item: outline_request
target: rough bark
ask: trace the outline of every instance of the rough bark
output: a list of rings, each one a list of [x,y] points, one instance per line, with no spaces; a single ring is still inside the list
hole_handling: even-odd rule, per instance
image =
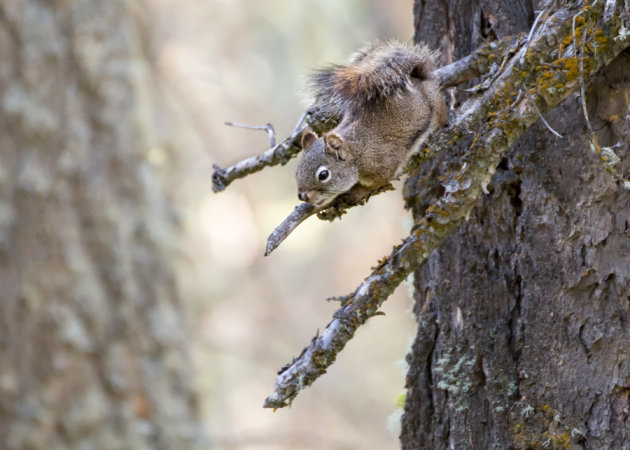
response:
[[[72,1],[2,0],[0,8],[0,168],[0,449],[156,449],[192,448],[197,433],[195,408],[186,350],[186,324],[175,288],[168,247],[172,234],[172,216],[156,174],[146,160],[147,152],[156,145],[150,92],[151,76],[145,64],[145,41],[132,8],[134,2],[88,0]]]
[[[549,124],[565,138],[558,139],[541,124],[531,127],[503,159],[485,195],[468,220],[436,250],[415,274],[416,304],[419,331],[408,357],[407,399],[402,423],[401,442],[404,449],[475,448],[587,448],[591,449],[628,448],[630,442],[630,193],[612,178],[590,146],[591,139],[582,113],[580,96],[575,95],[545,116]],[[416,38],[440,47],[446,60],[460,58],[485,41],[528,30],[536,17],[531,2],[482,2],[415,2]],[[620,138],[630,99],[630,54],[626,51],[603,70],[588,88],[587,102],[592,125],[601,146],[613,145]],[[414,213],[419,218],[439,186],[420,186],[421,175],[407,181],[406,192],[415,200]],[[628,176],[630,163],[629,141],[617,154],[622,158],[615,170]],[[424,175],[441,165],[438,160]]]

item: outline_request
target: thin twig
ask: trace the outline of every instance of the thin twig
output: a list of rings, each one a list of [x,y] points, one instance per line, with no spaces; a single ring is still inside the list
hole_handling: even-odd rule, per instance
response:
[[[531,41],[539,21],[546,11],[545,9],[542,9],[538,14],[535,19],[529,32],[526,40],[525,47],[526,50],[522,54],[520,63],[522,64],[525,62],[524,59],[526,55],[526,52],[529,47]]]
[[[542,16],[547,12],[543,9],[538,14],[533,24],[527,37],[526,47],[526,51],[528,48],[537,25]],[[522,60],[521,63],[523,62]]]
[[[583,13],[581,11],[572,18],[572,35],[574,47],[574,56],[576,63],[578,63],[579,70],[580,90],[580,94],[583,113],[587,127],[591,135],[591,138],[594,139],[594,134],[590,122],[586,105],[584,75],[583,58],[584,60],[584,41],[586,34],[584,31],[581,47],[578,47],[576,39],[575,26],[575,19]],[[580,57],[578,57],[578,48],[580,48]]]
[[[243,128],[255,130],[263,130],[267,132],[270,140],[270,147],[275,147],[276,143],[275,135],[275,131],[273,125],[269,123],[263,126],[256,126],[238,123],[228,121],[224,123],[226,126],[230,126]]]
[[[291,138],[293,139],[304,129],[302,126],[308,114],[308,111],[305,111],[300,117],[291,134]]]
[[[629,132],[630,126],[630,107],[629,105],[628,110],[625,119],[624,125],[621,136],[619,140],[613,147],[615,149],[624,147],[626,145],[625,142]]]
[[[614,11],[616,2],[616,0],[606,0],[605,8],[604,13],[604,20],[607,21],[611,20],[613,16]],[[627,8],[627,6],[628,2],[625,2]]]
[[[538,108],[536,104],[535,98],[533,95],[529,97],[531,101],[533,106],[539,117],[546,127],[555,135],[560,138],[564,137],[559,133],[554,130],[545,119],[542,114]]]

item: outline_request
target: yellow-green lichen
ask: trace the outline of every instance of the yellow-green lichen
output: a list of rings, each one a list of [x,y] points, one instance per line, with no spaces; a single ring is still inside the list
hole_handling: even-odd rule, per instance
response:
[[[551,448],[556,449],[568,449],[573,448],[573,441],[583,438],[583,434],[578,428],[568,426],[562,423],[562,417],[558,410],[552,407],[548,403],[540,407],[534,407],[530,405],[523,406],[521,410],[520,420],[512,426],[514,442],[521,448],[547,449]]]

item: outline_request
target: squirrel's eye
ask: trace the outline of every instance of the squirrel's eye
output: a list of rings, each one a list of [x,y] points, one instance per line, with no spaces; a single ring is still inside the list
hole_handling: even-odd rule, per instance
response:
[[[330,180],[331,174],[327,167],[323,166],[322,166],[317,170],[316,175],[316,177],[319,181],[324,183]]]

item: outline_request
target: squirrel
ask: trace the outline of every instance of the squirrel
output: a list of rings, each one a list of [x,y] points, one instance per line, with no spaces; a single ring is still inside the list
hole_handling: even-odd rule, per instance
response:
[[[340,123],[332,130],[318,137],[308,126],[303,132],[301,142],[303,156],[295,170],[299,199],[322,209],[340,195],[350,202],[357,202],[367,197],[374,190],[385,185],[400,175],[409,159],[421,146],[432,132],[444,124],[448,115],[437,81],[432,74],[435,69],[435,54],[424,45],[391,41],[383,43],[375,43],[353,55],[347,65],[336,65],[315,74],[312,79],[314,91],[314,107],[341,116]]]

